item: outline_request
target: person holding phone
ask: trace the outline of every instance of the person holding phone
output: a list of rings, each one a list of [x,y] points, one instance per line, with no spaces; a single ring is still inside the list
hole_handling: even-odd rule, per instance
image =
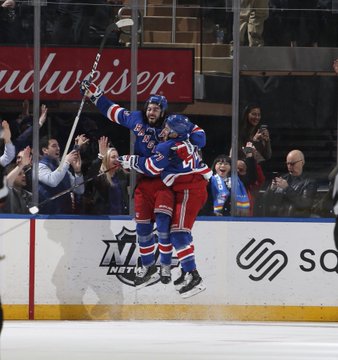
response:
[[[262,114],[261,107],[258,103],[249,103],[245,108],[243,113],[242,120],[240,127],[239,136],[239,158],[245,158],[245,147],[248,142],[251,142],[255,149],[255,159],[257,163],[261,163],[271,158],[272,154],[271,144],[269,131],[267,125],[261,123]]]
[[[312,216],[312,209],[316,195],[318,186],[317,182],[304,173],[303,169],[305,164],[305,157],[302,151],[294,149],[287,154],[285,164],[287,168],[287,173],[282,175],[275,173],[271,183],[264,195],[264,216],[275,217],[308,217]]]

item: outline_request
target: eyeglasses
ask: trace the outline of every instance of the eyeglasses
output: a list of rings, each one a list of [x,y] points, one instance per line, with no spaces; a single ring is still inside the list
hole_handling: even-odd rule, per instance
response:
[[[286,162],[286,165],[289,166],[293,166],[299,162],[303,160],[301,158],[300,160],[292,162]]]

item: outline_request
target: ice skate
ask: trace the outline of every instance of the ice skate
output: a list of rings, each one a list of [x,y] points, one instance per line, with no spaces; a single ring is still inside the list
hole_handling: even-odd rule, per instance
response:
[[[176,290],[178,291],[182,289],[186,284],[187,286],[186,280],[185,282],[185,277],[186,273],[182,268],[181,270],[181,274],[173,283],[175,287]]]
[[[169,265],[161,265],[160,270],[160,279],[163,284],[167,284],[171,282],[171,266]]]
[[[186,285],[179,290],[179,292],[183,298],[187,298],[197,294],[200,292],[204,291],[206,288],[202,281],[202,279],[199,274],[197,270],[193,270],[192,272],[188,272],[185,277]]]
[[[149,267],[142,266],[137,269],[135,278],[134,283],[137,290],[150,285],[156,282],[160,279],[160,276],[155,265],[156,264],[154,264]]]

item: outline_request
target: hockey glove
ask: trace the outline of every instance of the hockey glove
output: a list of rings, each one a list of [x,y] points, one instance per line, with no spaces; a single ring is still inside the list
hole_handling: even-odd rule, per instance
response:
[[[80,89],[81,94],[88,97],[92,103],[96,104],[99,98],[103,95],[103,91],[101,90],[99,86],[98,86],[93,83],[91,83],[87,80],[84,80],[81,82]]]
[[[138,164],[138,160],[139,156],[137,155],[124,155],[118,157],[118,161],[125,170],[131,170],[129,169],[139,170]]]
[[[180,159],[184,160],[186,159],[194,153],[195,147],[189,140],[186,140],[181,142],[175,143],[175,146],[171,148],[172,150],[176,151],[176,153]]]

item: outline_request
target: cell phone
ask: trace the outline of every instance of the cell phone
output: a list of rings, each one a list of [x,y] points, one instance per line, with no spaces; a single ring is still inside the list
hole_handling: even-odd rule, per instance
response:
[[[243,151],[244,151],[245,154],[250,153],[254,152],[253,151],[253,148],[251,147],[244,147]]]
[[[268,127],[268,125],[263,124],[261,125],[260,126],[259,131],[260,133],[267,129]]]
[[[75,144],[73,148],[74,151],[79,151],[80,149],[80,145],[76,144]]]
[[[280,176],[279,172],[272,172],[272,176],[273,178],[280,177]]]

